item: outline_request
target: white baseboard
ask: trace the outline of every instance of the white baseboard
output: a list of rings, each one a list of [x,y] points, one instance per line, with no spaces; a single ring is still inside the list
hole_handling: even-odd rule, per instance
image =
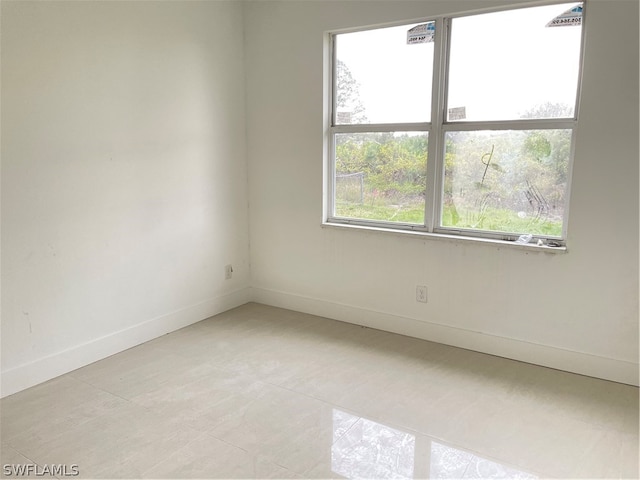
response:
[[[311,314],[471,350],[561,370],[631,385],[639,386],[639,364],[509,338],[486,334],[367,309],[269,289],[247,287],[141,323],[128,328],[74,347],[1,372],[0,398],[13,394],[150,340],[252,301]]]
[[[560,370],[636,386],[639,384],[639,365],[636,363],[578,352],[551,346],[537,344],[515,339],[486,334],[482,333],[367,309],[274,290],[253,287],[252,301],[264,304],[293,310],[422,339]]]
[[[222,295],[141,323],[74,347],[1,372],[0,397],[4,397],[51,379],[158,337],[244,304],[251,301],[251,289],[247,287],[228,294]]]

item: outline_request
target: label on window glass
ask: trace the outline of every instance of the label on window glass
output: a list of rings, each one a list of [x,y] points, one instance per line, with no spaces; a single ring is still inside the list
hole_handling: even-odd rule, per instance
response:
[[[448,111],[448,120],[451,121],[458,120],[462,120],[466,119],[466,107],[462,106],[463,107],[457,107],[449,108]]]
[[[547,27],[572,26],[578,26],[582,24],[582,17],[583,5],[577,5],[558,16],[552,19],[546,26]]]
[[[407,31],[407,45],[416,44],[429,43],[434,42],[435,32],[435,22],[428,22],[430,23],[421,24],[414,27]]]
[[[351,112],[342,111],[338,111],[336,117],[337,123],[343,124],[347,124],[351,123]]]

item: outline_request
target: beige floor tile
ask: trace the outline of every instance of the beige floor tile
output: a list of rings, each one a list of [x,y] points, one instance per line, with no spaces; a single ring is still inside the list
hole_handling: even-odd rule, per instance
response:
[[[1,400],[2,463],[78,464],[82,478],[370,478],[638,478],[638,389],[410,338],[258,304],[247,304]]]
[[[161,384],[172,383],[175,387],[190,382],[214,368],[210,363],[191,361],[174,353],[168,353],[147,344],[143,344],[82,368],[70,373],[69,376],[126,399],[157,389]]]
[[[620,433],[609,430],[600,430],[592,447],[585,451],[580,462],[569,475],[573,478],[628,478],[635,479],[640,478],[638,454],[639,448],[637,435]]]
[[[265,387],[264,383],[241,376],[234,375],[224,370],[212,370],[189,383],[182,384],[178,389],[172,382],[165,383],[150,391],[131,398],[131,402],[143,407],[160,416],[173,419],[177,422],[188,427],[201,431],[209,430],[221,423],[230,415],[244,408],[252,402]]]
[[[0,473],[0,478],[24,478],[28,479],[43,478],[37,475],[38,471],[38,466],[32,461],[21,454],[11,446],[3,443],[0,447],[0,463],[2,466],[2,470]]]
[[[74,428],[103,415],[111,415],[128,402],[121,398],[66,375],[57,378],[14,395],[2,399],[0,410],[2,440],[20,451],[28,445],[51,441],[67,434]]]
[[[156,415],[139,406],[127,404],[113,411],[108,415],[103,415],[73,428],[63,438],[59,437],[49,442],[36,443],[23,447],[20,452],[40,465],[47,464],[78,464],[80,478],[139,478],[142,473],[194,439],[200,433],[178,424],[171,419]]]
[[[504,460],[479,455],[475,452],[459,448],[433,439],[430,445],[429,457],[430,463],[429,478],[436,479],[467,478],[496,478],[529,479],[539,478],[538,474],[504,462]]]
[[[637,433],[639,421],[638,398],[638,388],[630,386],[572,374],[566,372],[513,362],[518,366],[515,370],[519,375],[514,376],[506,383],[508,397],[520,403],[531,402],[542,406],[548,411],[582,421],[628,433]]]
[[[202,434],[185,446],[175,452],[143,474],[142,478],[168,478],[172,479],[181,478],[297,478],[295,473],[268,461],[259,454],[251,454],[246,451],[215,438],[207,434]]]
[[[251,403],[239,409],[231,410],[225,421],[209,431],[211,435],[254,454],[261,453],[269,460],[302,475],[314,465],[322,455],[330,450],[334,433],[334,408],[327,403],[272,385],[267,385]],[[345,429],[348,425],[339,427]]]
[[[638,434],[622,435],[620,453],[619,459],[620,463],[620,478],[631,478],[636,479],[640,478],[640,444]],[[606,453],[599,453],[600,457],[606,456]],[[593,475],[593,470],[586,473]],[[606,450],[602,449],[598,452],[606,452]]]
[[[509,401],[484,396],[476,399],[466,409],[462,409],[457,417],[453,417],[450,426],[442,428],[442,438],[485,456],[502,459],[506,463],[520,467],[524,470],[542,472],[545,476],[559,478],[571,478],[572,474],[584,461],[586,451],[600,452],[603,448],[597,444],[603,431],[592,424],[561,415],[551,413],[541,408],[537,409],[528,407]]]

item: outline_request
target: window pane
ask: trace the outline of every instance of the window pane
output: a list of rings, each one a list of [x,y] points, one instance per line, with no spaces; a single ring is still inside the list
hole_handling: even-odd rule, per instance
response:
[[[448,94],[449,120],[487,121],[492,120],[509,120],[523,118],[548,118],[573,117],[577,91],[581,38],[581,14],[572,14],[580,21],[561,26],[546,26],[555,18],[580,4],[571,3],[515,10],[452,19]]]
[[[336,134],[335,187],[335,216],[340,217],[418,224],[424,223],[428,134],[424,132],[395,132],[391,133],[352,133]]]
[[[430,122],[432,73],[434,44],[430,40],[433,30],[434,22],[429,22],[417,28],[425,30],[425,36],[409,36],[408,31],[417,25],[409,25],[336,35],[336,124]]]
[[[444,190],[441,225],[447,227],[561,237],[563,221],[572,130],[568,129],[551,130],[447,132],[446,138]]]

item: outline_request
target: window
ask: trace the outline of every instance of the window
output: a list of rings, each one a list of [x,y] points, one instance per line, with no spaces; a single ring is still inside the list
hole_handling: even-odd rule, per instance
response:
[[[331,101],[328,223],[347,224],[514,241],[562,247],[566,237],[569,191],[580,76],[583,4],[569,3],[517,9],[450,18],[436,18],[404,25],[332,34],[332,88]]]

